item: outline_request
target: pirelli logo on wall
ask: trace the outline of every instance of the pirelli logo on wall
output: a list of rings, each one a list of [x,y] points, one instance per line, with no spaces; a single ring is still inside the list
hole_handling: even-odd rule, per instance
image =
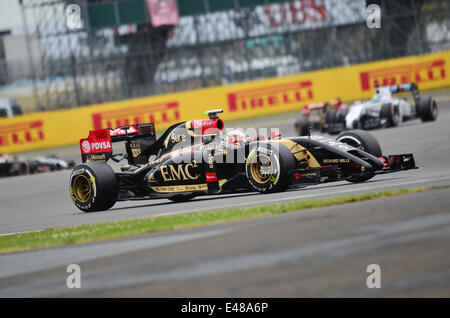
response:
[[[339,96],[342,100],[353,100],[369,98],[373,92],[375,84],[386,85],[414,82],[423,90],[450,86],[450,50],[430,54],[389,60],[297,74],[282,78],[280,77],[242,84],[198,90],[154,97],[148,97],[62,111],[56,111],[34,114],[25,114],[19,117],[0,119],[0,153],[10,153],[56,147],[78,143],[92,129],[116,128],[121,126],[153,122],[161,131],[178,122],[197,118],[207,109],[223,107],[225,111],[221,116],[225,121],[230,120],[251,118],[255,115],[270,114],[298,110],[310,103],[331,100]],[[171,142],[182,142],[182,135],[177,134]],[[139,150],[136,146],[133,150],[136,156]]]
[[[387,68],[381,68],[363,72],[360,73],[362,91],[373,90],[376,84],[383,86],[414,82],[418,84],[433,81],[437,81],[446,79],[445,60],[441,59],[429,61],[420,63],[406,64],[399,66]]]
[[[43,121],[41,120],[36,120],[34,121],[30,121],[7,125],[0,127],[0,147],[7,146],[21,145],[39,142],[44,140]]]
[[[301,106],[310,102],[314,97],[312,83],[311,81],[299,81],[301,82],[296,82],[277,85],[264,86],[257,88],[235,92],[228,94],[228,104],[230,112],[243,111],[249,111],[261,109],[266,109],[270,107],[281,107],[291,105],[297,105]]]
[[[134,107],[126,107],[115,110],[108,110],[103,112],[95,113],[92,116],[94,129],[116,128],[116,127],[134,124],[147,123],[154,123],[156,124],[178,122],[180,117],[179,108],[179,102],[168,102],[166,103],[162,103],[152,104]]]

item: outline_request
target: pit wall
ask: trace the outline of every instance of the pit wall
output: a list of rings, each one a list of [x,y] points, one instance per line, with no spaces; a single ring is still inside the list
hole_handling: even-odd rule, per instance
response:
[[[155,122],[157,130],[162,130],[177,122],[203,118],[202,112],[209,109],[224,108],[224,113],[220,115],[224,121],[249,118],[292,111],[299,111],[306,105],[310,103],[330,100],[339,97],[343,100],[369,99],[374,93],[374,86],[377,81],[380,85],[416,82],[421,90],[435,89],[450,86],[450,51],[444,51],[439,53],[395,59],[310,72],[284,77],[178,93],[141,98],[81,107],[75,109],[36,113],[0,120],[0,153],[11,153],[52,148],[76,144],[93,129],[111,128],[136,123]]]

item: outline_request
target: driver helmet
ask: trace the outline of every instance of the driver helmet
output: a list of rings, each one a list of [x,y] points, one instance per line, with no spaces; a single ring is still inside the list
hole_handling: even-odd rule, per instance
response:
[[[341,105],[342,103],[340,98],[339,97],[329,103],[335,108],[338,109]]]
[[[234,129],[228,132],[227,132],[225,136],[225,140],[228,145],[238,146],[240,147],[245,145],[248,144],[248,138],[244,131],[240,129]]]
[[[378,83],[376,81],[375,86],[375,93],[373,97],[371,98],[374,99],[378,99],[380,96],[380,87]]]

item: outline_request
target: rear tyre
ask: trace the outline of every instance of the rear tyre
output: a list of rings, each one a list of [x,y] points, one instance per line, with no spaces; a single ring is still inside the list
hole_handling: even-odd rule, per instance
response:
[[[325,115],[326,123],[329,124],[334,124],[336,122],[337,116],[337,110],[335,109],[329,109],[331,110],[327,110]]]
[[[196,197],[196,195],[194,194],[186,194],[188,195],[182,194],[180,194],[167,198],[171,201],[179,203],[184,202],[186,202]]]
[[[311,125],[308,120],[308,119],[301,115],[300,116],[294,125],[294,127],[296,130],[299,136],[307,136],[309,132]]]
[[[384,119],[386,119],[386,126],[389,127],[395,127],[399,125],[401,120],[401,117],[399,112],[399,108],[391,104],[383,104],[381,107],[380,113],[380,117]]]
[[[416,107],[417,115],[421,118],[422,122],[424,122],[435,121],[438,115],[438,107],[436,102],[432,97],[428,97],[426,98],[421,98],[419,102]]]
[[[92,162],[90,163],[82,164],[75,167],[72,172],[70,179],[70,192],[72,200],[79,209],[84,212],[90,212],[107,210],[113,206],[117,200],[118,192],[117,180],[116,179],[115,174],[111,167],[105,163],[99,162]]]
[[[281,192],[286,190],[290,184],[289,179],[288,172],[295,168],[296,163],[295,159],[287,147],[280,143],[274,144],[260,144],[252,150],[250,152],[245,165],[246,174],[251,187],[255,190],[262,193],[266,193]]]
[[[325,122],[328,128],[328,133],[332,135],[339,133],[334,129],[335,124],[336,125],[338,118],[338,110],[334,109],[329,109],[331,110],[327,110],[325,116]]]
[[[376,157],[381,157],[382,155],[381,147],[377,140],[373,135],[366,131],[360,130],[352,130],[341,134],[337,137],[337,141],[348,144],[353,147],[358,148],[362,150],[371,154]],[[357,183],[366,181],[374,177],[376,175],[372,172],[368,172],[361,175],[354,176],[350,177],[347,181]]]

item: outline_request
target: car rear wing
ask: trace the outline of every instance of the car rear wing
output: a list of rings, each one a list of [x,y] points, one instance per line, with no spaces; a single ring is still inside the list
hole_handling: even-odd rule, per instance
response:
[[[146,163],[148,160],[148,155],[142,155],[147,152],[146,149],[156,142],[155,126],[152,122],[147,124],[138,124],[127,126],[122,126],[115,129],[90,130],[88,138],[80,140],[80,146],[82,161],[82,163],[96,161],[106,162],[112,157],[113,151],[112,144],[118,142],[125,142],[125,146],[127,154],[126,158],[130,164],[135,164]]]
[[[412,95],[416,104],[418,104],[420,100],[420,93],[417,84],[413,83],[403,83],[405,84],[394,85],[390,85],[389,87],[392,94],[407,92],[411,92]]]

